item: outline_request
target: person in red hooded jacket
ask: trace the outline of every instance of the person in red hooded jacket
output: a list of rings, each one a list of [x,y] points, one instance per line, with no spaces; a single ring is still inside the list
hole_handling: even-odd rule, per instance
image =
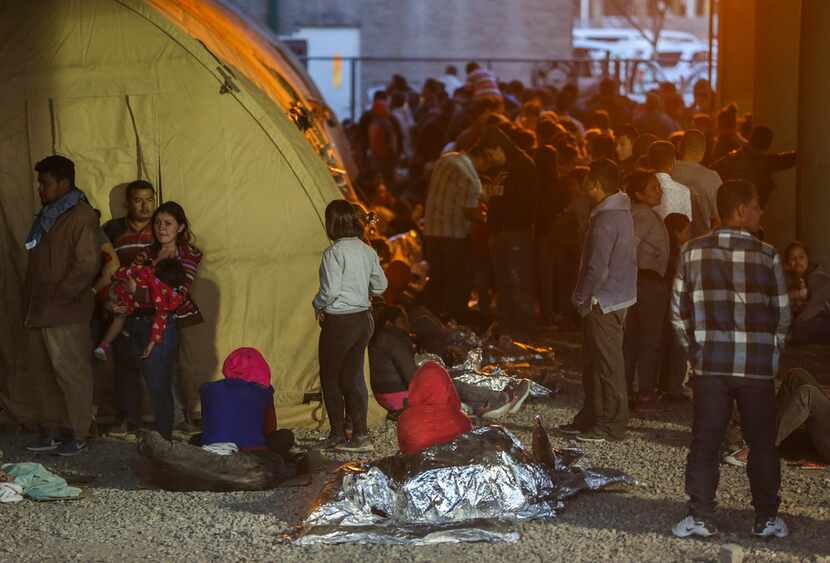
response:
[[[445,443],[472,429],[472,423],[461,410],[461,402],[452,381],[447,372],[440,364],[430,361],[425,363],[417,370],[410,383],[407,407],[401,415],[398,424],[398,439],[400,451],[405,454],[415,454],[434,445]]]

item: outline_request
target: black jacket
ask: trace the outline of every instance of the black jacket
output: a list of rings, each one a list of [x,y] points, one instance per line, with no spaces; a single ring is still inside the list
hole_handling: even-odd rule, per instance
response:
[[[745,146],[730,153],[718,161],[712,166],[720,175],[724,182],[731,180],[745,180],[753,183],[758,191],[761,207],[765,207],[775,186],[772,175],[777,172],[793,167],[796,163],[796,152],[767,153],[756,149],[749,145]]]
[[[414,360],[414,345],[408,334],[402,330],[394,327],[385,327],[378,330],[369,345],[369,351],[371,386],[375,394],[397,393],[408,390],[409,383],[417,367]]]

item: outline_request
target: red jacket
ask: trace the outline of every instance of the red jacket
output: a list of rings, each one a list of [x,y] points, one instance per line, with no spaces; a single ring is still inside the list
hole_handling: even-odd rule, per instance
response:
[[[461,410],[461,403],[452,381],[444,368],[436,362],[426,362],[418,369],[410,382],[407,407],[400,417],[398,425],[398,441],[401,452],[405,454],[414,454],[434,445],[445,443],[472,429],[472,424]]]

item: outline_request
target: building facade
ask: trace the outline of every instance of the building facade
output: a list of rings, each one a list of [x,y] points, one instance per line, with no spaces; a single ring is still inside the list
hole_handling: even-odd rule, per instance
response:
[[[357,107],[365,107],[372,90],[385,84],[393,74],[402,74],[416,87],[429,77],[441,77],[447,64],[456,64],[463,79],[463,64],[473,59],[486,64],[489,58],[530,59],[571,58],[571,27],[574,16],[574,0],[233,0],[250,15],[268,25],[284,38],[308,41],[308,55],[333,58],[342,57],[342,62],[328,61],[333,82],[342,85],[352,79],[350,56],[369,58],[355,68],[354,79],[359,85],[355,94]],[[533,64],[516,61],[508,63],[489,63],[500,79],[530,81]],[[323,41],[325,36],[334,37],[332,49],[322,51],[310,43]],[[431,59],[427,61],[403,61],[399,58]],[[354,32],[350,37],[336,33],[347,30]]]

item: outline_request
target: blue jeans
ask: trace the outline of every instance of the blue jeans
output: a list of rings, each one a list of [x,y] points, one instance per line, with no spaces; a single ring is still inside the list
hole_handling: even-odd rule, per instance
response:
[[[164,332],[162,342],[156,344],[149,357],[141,361],[141,371],[151,399],[157,431],[165,438],[169,440],[172,436],[174,409],[173,389],[172,387],[178,348],[178,333],[175,321],[171,317]],[[127,319],[125,330],[129,335],[128,339],[130,354],[135,358],[140,358],[149,340],[151,326],[153,321],[153,317],[132,317]]]

